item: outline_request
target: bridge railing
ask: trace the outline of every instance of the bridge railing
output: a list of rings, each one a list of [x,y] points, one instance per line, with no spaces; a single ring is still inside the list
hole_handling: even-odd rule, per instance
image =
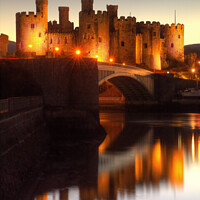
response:
[[[0,114],[12,112],[14,112],[28,108],[34,107],[38,107],[42,105],[43,104],[43,100],[41,96],[31,96],[29,97],[14,97],[6,99],[1,99],[0,102]]]
[[[124,65],[120,63],[116,63],[106,62],[98,62],[99,65],[107,65],[117,67],[121,67],[125,69],[127,68],[128,69],[134,69],[141,70],[145,71],[149,73],[153,73],[153,71],[144,67],[144,66],[136,64],[137,65]]]

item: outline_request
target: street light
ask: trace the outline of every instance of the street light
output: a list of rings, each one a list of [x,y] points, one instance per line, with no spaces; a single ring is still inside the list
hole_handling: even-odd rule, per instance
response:
[[[115,59],[111,58],[108,60],[112,63],[114,60]]]
[[[58,52],[59,51],[59,47],[55,47],[55,51]]]
[[[195,68],[192,68],[191,72],[192,70],[192,73],[195,73]]]
[[[127,64],[125,62],[121,65],[125,66]]]
[[[76,55],[80,55],[81,53],[81,52],[78,48],[76,51]]]
[[[33,47],[32,44],[29,44],[28,47],[31,48]]]

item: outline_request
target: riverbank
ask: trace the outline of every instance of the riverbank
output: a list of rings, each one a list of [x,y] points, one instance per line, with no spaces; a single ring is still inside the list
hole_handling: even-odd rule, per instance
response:
[[[119,110],[129,112],[133,112],[138,113],[136,112],[153,113],[199,113],[200,111],[200,99],[192,99],[186,98],[188,99],[175,99],[170,102],[160,103],[156,102],[144,102],[140,103],[134,102],[129,102],[126,104],[120,104],[122,103],[116,104],[118,103],[112,104],[100,104],[100,109],[103,110]]]

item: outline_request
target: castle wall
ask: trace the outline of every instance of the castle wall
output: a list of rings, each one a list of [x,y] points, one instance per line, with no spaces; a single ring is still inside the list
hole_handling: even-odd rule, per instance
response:
[[[143,36],[143,50],[142,57],[143,63],[152,69],[160,70],[161,69],[160,52],[160,23],[158,22],[154,22],[151,24],[150,22],[146,22],[146,24],[143,23],[145,22],[139,22],[141,23],[137,23],[137,33],[141,33]]]
[[[117,47],[118,49],[118,51],[116,55],[113,56],[116,58],[114,58],[117,62],[122,63],[124,62],[128,64],[135,64],[136,62],[136,18],[134,17],[128,17],[126,20],[125,17],[120,17],[120,19],[115,18],[114,21],[114,25],[116,33],[115,34],[115,38],[116,36],[114,47],[111,48],[113,48]]]
[[[0,57],[4,57],[7,56],[8,48],[9,39],[7,35],[3,34],[0,34]]]
[[[79,40],[81,48],[83,52],[83,55],[92,58],[96,58],[98,55],[98,60],[101,61],[108,61],[109,59],[109,45],[110,41],[109,32],[109,19],[108,14],[109,13],[105,12],[98,11],[96,15],[94,11],[93,11],[89,13],[87,12],[80,12],[79,15]]]
[[[143,44],[143,38],[142,34],[137,34],[136,37],[136,64],[142,64],[142,58]]]
[[[161,34],[165,39],[166,46],[167,50],[167,57],[170,59],[176,59],[177,61],[184,62],[184,25],[178,24],[177,25],[177,26],[174,24],[171,25],[171,28],[168,24],[161,27]]]
[[[160,51],[161,65],[162,70],[163,69],[169,66],[168,65],[168,64],[166,60],[167,58],[167,49],[166,45],[165,40],[166,39],[162,38],[160,40],[160,47],[161,53]]]
[[[66,55],[70,55],[74,54],[75,50],[75,35],[72,31],[72,33],[48,33],[47,36],[47,47],[48,55],[51,57],[55,57],[56,55],[60,55],[64,56]],[[57,52],[55,49],[56,47],[60,49]]]

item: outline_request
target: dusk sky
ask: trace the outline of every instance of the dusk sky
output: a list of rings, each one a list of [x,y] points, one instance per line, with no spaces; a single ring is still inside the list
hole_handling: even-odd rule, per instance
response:
[[[177,12],[177,23],[185,24],[185,45],[190,44],[200,43],[200,0],[150,0],[142,0],[138,1],[134,0],[94,0],[94,10],[106,10],[106,5],[108,4],[119,5],[118,16],[127,16],[131,15],[136,17],[137,22],[142,21],[158,21],[162,24],[170,24],[174,22],[174,10],[178,11]],[[35,11],[35,0],[0,0],[0,33],[3,33],[9,35],[10,40],[14,41],[16,40],[15,17],[16,12],[29,11]],[[58,20],[58,6],[66,6],[70,7],[70,21],[74,22],[76,27],[78,24],[78,14],[81,8],[81,0],[49,0],[49,20]]]

